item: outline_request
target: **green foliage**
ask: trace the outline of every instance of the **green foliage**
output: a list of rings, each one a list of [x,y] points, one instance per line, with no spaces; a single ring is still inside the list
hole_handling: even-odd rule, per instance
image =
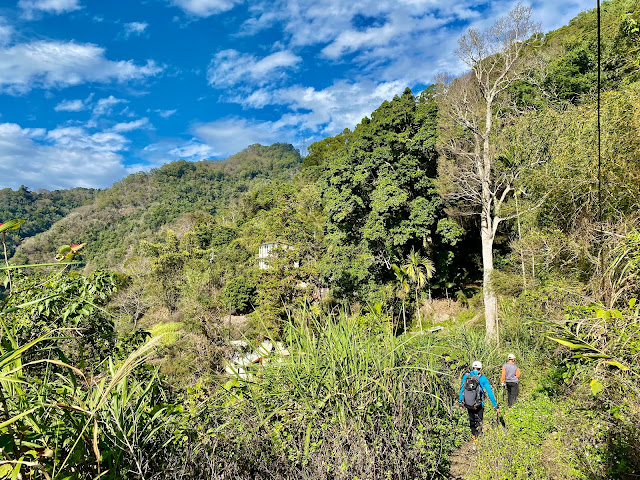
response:
[[[598,305],[569,309],[565,323],[546,323],[549,339],[567,348],[570,353],[565,360],[568,365],[566,380],[569,384],[589,384],[591,392],[594,396],[607,396],[612,402],[620,401],[619,392],[625,391],[635,396],[640,396],[640,390],[630,375],[630,370],[640,359],[640,330],[638,326],[638,308],[634,298],[626,309],[604,309]]]
[[[119,366],[109,361],[106,371],[100,377],[88,379],[81,371],[47,355],[47,349],[30,353],[33,360],[23,364],[22,357],[28,349],[35,350],[40,342],[56,342],[56,337],[47,335],[21,347],[2,347],[2,358],[12,360],[8,366],[12,377],[0,376],[0,388],[4,412],[13,421],[0,423],[0,443],[3,447],[0,458],[12,465],[16,465],[14,472],[37,478],[59,478],[80,479],[100,477],[110,479],[122,478],[132,471],[143,477],[152,463],[158,447],[162,442],[161,430],[171,412],[168,406],[158,404],[159,381],[152,373],[145,378],[135,378],[134,371],[141,365],[157,343],[157,339],[135,351]],[[48,366],[43,375],[38,375],[33,369],[35,364]],[[5,345],[9,331],[5,330],[2,341]]]
[[[636,452],[640,446],[635,435],[630,433],[638,421],[637,399],[640,395],[632,370],[639,360],[640,344],[640,330],[638,326],[638,308],[632,299],[624,309],[605,309],[598,305],[580,306],[568,308],[565,322],[544,322],[549,340],[561,346],[551,376],[556,384],[555,393],[561,392],[568,396],[568,411],[564,420],[566,444],[565,448],[577,455],[581,470],[585,472],[588,478],[625,478],[638,467]],[[579,448],[574,438],[588,439]],[[583,456],[578,454],[586,450],[589,455]]]
[[[221,299],[227,310],[233,313],[245,314],[250,312],[256,299],[256,284],[251,280],[244,277],[239,277],[234,279],[233,279],[226,284],[221,294]]]
[[[18,270],[10,282],[9,294],[0,304],[0,405],[3,421],[0,425],[0,473],[4,477],[57,478],[78,479],[102,477],[116,479],[134,470],[143,478],[157,446],[161,442],[158,432],[164,425],[169,410],[150,397],[160,388],[157,376],[136,380],[131,379],[133,372],[143,364],[161,338],[156,338],[134,351],[141,338],[134,335],[128,339],[130,347],[121,364],[116,365],[113,359],[123,352],[122,345],[116,348],[112,323],[99,314],[107,312],[101,307],[117,287],[114,275],[96,271],[89,277],[62,274],[70,262],[61,262],[62,270],[47,276],[26,276]],[[76,245],[63,247],[64,259],[80,254]],[[9,221],[0,227],[5,231],[19,227],[24,221]],[[21,270],[50,265],[22,265]],[[68,358],[77,361],[80,369],[68,364]],[[34,291],[43,296],[34,300],[30,298]],[[4,270],[7,275],[13,268],[7,265]],[[150,455],[140,455],[140,450],[149,451]]]
[[[469,478],[475,480],[547,478],[562,479],[571,479],[578,478],[576,468],[563,462],[565,456],[559,450],[563,447],[551,434],[556,430],[554,412],[556,406],[553,401],[541,394],[518,403],[504,414],[505,428],[495,425],[479,440],[477,468]]]
[[[593,47],[593,38],[585,39],[581,37],[574,38],[566,35],[563,39],[564,51],[562,55],[555,58],[549,63],[547,77],[544,87],[547,91],[552,91],[559,100],[564,100],[576,103],[583,97],[594,90],[597,78],[597,66],[596,53]]]
[[[332,157],[338,153],[346,150],[351,134],[350,130],[346,129],[341,133],[333,137],[329,137],[314,143],[309,146],[309,152],[303,161],[303,167],[307,168],[315,166],[321,166],[327,159]]]
[[[596,8],[580,14],[567,25],[546,35],[537,49],[538,53],[547,60],[542,73],[531,72],[532,83],[525,80],[517,85],[522,103],[540,107],[551,101],[569,102],[577,104],[591,101],[597,87],[597,49]],[[631,0],[604,1],[601,10],[601,23],[602,27],[601,42],[602,84],[605,91],[618,89],[640,79],[640,69],[638,64],[639,40],[634,26],[640,15],[640,10],[636,2]]]
[[[180,290],[179,286],[183,280],[183,267],[190,255],[189,252],[180,249],[179,241],[173,231],[167,230],[165,244],[156,244],[145,242],[141,243],[141,248],[146,255],[152,259],[151,275],[160,291],[159,294],[161,296],[163,305],[171,312],[177,309],[180,296]]]
[[[322,194],[327,216],[327,239],[331,246],[323,275],[333,279],[343,292],[366,294],[368,284],[391,280],[390,264],[402,261],[412,249],[423,247],[439,252],[444,249],[436,235],[437,221],[444,217],[433,181],[436,171],[437,154],[435,149],[437,110],[432,89],[427,89],[416,99],[408,88],[401,96],[397,96],[390,102],[384,102],[369,118],[365,118],[348,137],[345,146],[328,152],[324,144],[310,147],[324,152]],[[340,139],[347,138],[345,132]]]
[[[483,373],[495,388],[494,379],[499,378],[500,368],[504,360],[501,350],[494,344],[488,344],[485,340],[484,330],[467,328],[463,325],[452,329],[444,336],[442,344],[438,346],[438,351],[441,351],[448,365],[448,370],[453,374],[452,387],[459,390],[462,376],[470,371],[472,362],[479,359],[483,364]]]
[[[491,429],[480,443],[475,478],[629,478],[637,470],[638,389],[633,370],[640,360],[636,305],[625,301],[638,296],[638,237],[640,130],[638,3],[619,0],[603,4],[603,204],[599,204],[596,172],[595,45],[594,11],[586,12],[560,30],[534,40],[527,56],[539,51],[546,59],[508,90],[521,111],[506,107],[497,111],[496,170],[512,183],[517,202],[506,204],[497,238],[500,347],[487,345],[476,309],[470,308],[436,335],[400,335],[399,324],[430,295],[474,290],[478,271],[477,246],[470,241],[479,227],[472,219],[447,217],[436,189],[438,106],[430,88],[416,98],[409,90],[382,105],[353,129],[312,144],[304,161],[291,145],[253,146],[223,162],[173,162],[149,173],[137,173],[100,192],[80,189],[58,192],[0,191],[0,230],[10,256],[21,235],[31,237],[19,247],[13,263],[87,255],[89,273],[43,270],[35,275],[6,263],[0,270],[3,329],[0,340],[1,461],[16,461],[0,473],[55,479],[134,478],[440,478],[447,474],[449,454],[467,432],[462,414],[450,410],[462,375],[474,359],[481,359],[493,385],[507,350],[516,352],[524,374],[522,399],[505,414],[506,429]],[[236,327],[248,338],[282,340],[291,356],[273,356],[247,368],[247,376],[219,379]],[[261,243],[279,243],[265,269],[258,271],[255,255]],[[249,313],[249,326],[231,327],[223,322],[228,312]],[[336,303],[353,298],[353,316],[337,313]],[[158,345],[160,376],[146,363]],[[594,229],[594,220],[601,205],[607,226]],[[125,275],[94,269],[100,266],[119,266]],[[136,351],[149,335],[141,326],[152,331],[151,347]],[[328,299],[317,298],[325,286],[333,290]],[[299,305],[309,307],[303,316],[296,314]],[[9,218],[30,219],[20,226]]]
[[[39,276],[27,276],[23,273],[15,273],[13,281],[20,286],[7,300],[7,307],[25,304],[34,299],[34,291],[41,301],[23,307],[7,316],[5,320],[12,328],[18,343],[24,343],[30,341],[38,335],[57,329],[68,328],[67,339],[58,343],[63,353],[73,364],[85,369],[107,357],[116,344],[113,320],[104,307],[117,288],[115,276],[108,272],[97,271],[88,276],[54,274],[43,278]]]
[[[222,247],[232,242],[238,235],[236,230],[226,226],[220,225],[209,219],[202,219],[195,225],[194,232],[200,247],[204,249],[211,248]]]

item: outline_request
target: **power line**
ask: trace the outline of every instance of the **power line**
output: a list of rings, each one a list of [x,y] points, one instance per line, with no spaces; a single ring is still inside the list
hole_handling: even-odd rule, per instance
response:
[[[597,141],[598,163],[598,219],[601,229],[603,229],[602,198],[602,172],[601,149],[601,23],[600,0],[597,0]]]

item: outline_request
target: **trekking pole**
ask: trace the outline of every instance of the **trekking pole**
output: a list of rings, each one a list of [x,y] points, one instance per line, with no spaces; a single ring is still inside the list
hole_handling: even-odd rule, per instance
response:
[[[499,427],[501,426],[506,428],[506,423],[504,419],[504,417],[500,418],[499,410],[500,409],[496,408],[496,421],[497,427]]]

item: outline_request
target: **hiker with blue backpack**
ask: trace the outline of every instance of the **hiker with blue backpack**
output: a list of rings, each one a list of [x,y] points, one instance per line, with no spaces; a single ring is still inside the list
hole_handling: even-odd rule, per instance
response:
[[[482,424],[484,412],[484,392],[486,392],[489,399],[497,412],[499,408],[488,379],[481,373],[482,363],[476,360],[472,364],[472,370],[463,376],[459,397],[459,401],[461,408],[466,408],[469,418],[471,433],[474,440],[482,433]]]

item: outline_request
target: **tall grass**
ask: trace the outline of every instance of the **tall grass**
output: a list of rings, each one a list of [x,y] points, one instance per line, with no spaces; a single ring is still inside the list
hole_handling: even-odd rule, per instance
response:
[[[448,454],[455,446],[458,433],[458,415],[451,409],[454,395],[448,374],[442,371],[443,361],[434,351],[428,338],[395,337],[387,320],[382,318],[322,315],[316,316],[304,311],[286,326],[284,339],[291,356],[274,358],[258,367],[249,378],[239,377],[222,391],[222,402],[219,396],[194,408],[198,422],[206,421],[207,437],[196,443],[208,446],[199,450],[198,459],[180,467],[182,479],[189,469],[189,478],[312,478],[316,479],[445,478],[448,467]],[[195,471],[193,464],[219,466]]]
[[[262,395],[272,399],[277,399],[279,404],[292,406],[292,401],[297,401],[294,408],[304,411],[306,415],[329,409],[339,423],[355,420],[359,422],[374,421],[376,412],[381,410],[396,409],[396,413],[404,416],[416,406],[439,405],[444,407],[443,397],[447,397],[440,380],[444,373],[438,371],[437,359],[430,352],[430,345],[419,346],[411,338],[394,336],[388,327],[374,334],[356,318],[351,318],[342,313],[337,319],[329,317],[316,318],[303,314],[298,320],[288,325],[286,339],[292,356],[263,369],[263,382],[258,383]]]
[[[0,478],[91,479],[145,478],[147,472],[157,467],[155,457],[162,430],[166,428],[169,407],[161,404],[158,392],[159,383],[156,376],[145,379],[138,377],[135,371],[141,367],[160,341],[160,337],[151,340],[134,352],[117,366],[110,361],[101,379],[89,379],[78,369],[51,357],[53,344],[60,339],[55,331],[21,346],[17,344],[10,329],[3,325],[3,333],[0,337],[0,401],[3,417],[0,423]],[[24,362],[25,354],[29,354],[34,358]]]

